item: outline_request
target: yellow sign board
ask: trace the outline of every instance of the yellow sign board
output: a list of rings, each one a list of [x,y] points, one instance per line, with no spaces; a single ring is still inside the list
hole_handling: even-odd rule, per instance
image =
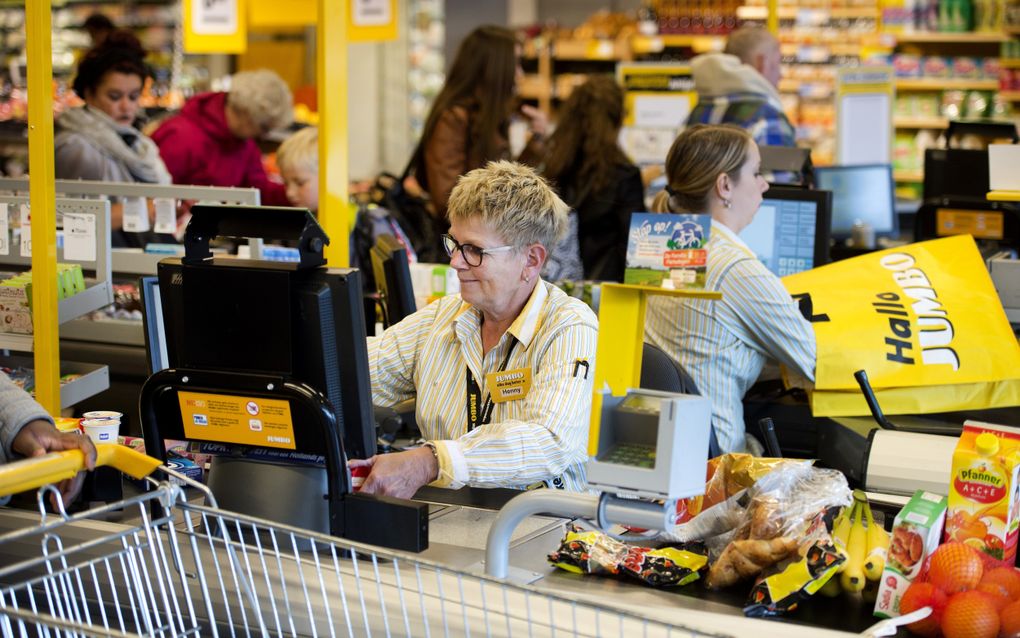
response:
[[[398,25],[397,21],[398,13],[397,0],[349,0],[348,7],[348,42],[369,42],[393,40],[397,39],[398,33]]]
[[[295,450],[296,445],[289,401],[285,400],[189,392],[179,392],[178,397],[182,416],[185,438],[258,447],[268,447]]]
[[[936,212],[937,236],[946,236],[962,234],[968,234],[980,239],[988,239],[1001,240],[1004,236],[1004,217],[1002,211],[981,211],[939,208]]]
[[[184,26],[184,51],[191,54],[206,53],[244,53],[247,47],[246,4],[243,0],[183,0]]]

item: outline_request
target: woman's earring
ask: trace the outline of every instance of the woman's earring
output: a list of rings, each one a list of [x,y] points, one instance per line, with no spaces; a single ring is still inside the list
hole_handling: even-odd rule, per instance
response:
[[[732,204],[731,205],[731,201],[727,199],[724,199],[723,202],[725,208],[730,209]]]
[[[530,277],[526,276],[524,277],[524,281],[527,285],[527,283],[530,283]]]

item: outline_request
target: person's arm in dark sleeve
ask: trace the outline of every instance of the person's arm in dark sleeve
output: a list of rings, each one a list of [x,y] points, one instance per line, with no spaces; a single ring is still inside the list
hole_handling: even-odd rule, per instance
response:
[[[424,160],[429,195],[437,214],[441,219],[445,219],[450,194],[460,176],[467,171],[467,145],[469,125],[466,110],[455,106],[442,114],[430,138],[425,145]]]

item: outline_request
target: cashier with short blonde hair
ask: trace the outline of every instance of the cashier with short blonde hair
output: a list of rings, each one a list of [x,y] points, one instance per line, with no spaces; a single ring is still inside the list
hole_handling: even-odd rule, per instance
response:
[[[368,344],[374,403],[389,407],[415,397],[417,422],[428,445],[419,449],[352,461],[350,465],[371,467],[361,491],[410,499],[422,485],[526,488],[537,484],[577,491],[587,489],[584,475],[598,320],[586,305],[539,278],[542,266],[566,227],[568,208],[546,182],[529,167],[501,160],[465,174],[454,189],[449,200],[450,231],[442,240],[460,281],[461,294],[444,297],[412,314]]]

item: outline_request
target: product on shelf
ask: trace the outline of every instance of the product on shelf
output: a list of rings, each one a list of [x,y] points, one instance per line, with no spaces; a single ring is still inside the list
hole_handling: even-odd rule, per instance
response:
[[[27,271],[0,281],[0,332],[8,333],[33,334],[32,313],[32,271]],[[85,290],[85,282],[80,264],[67,264],[57,263],[57,299],[65,299]]]

